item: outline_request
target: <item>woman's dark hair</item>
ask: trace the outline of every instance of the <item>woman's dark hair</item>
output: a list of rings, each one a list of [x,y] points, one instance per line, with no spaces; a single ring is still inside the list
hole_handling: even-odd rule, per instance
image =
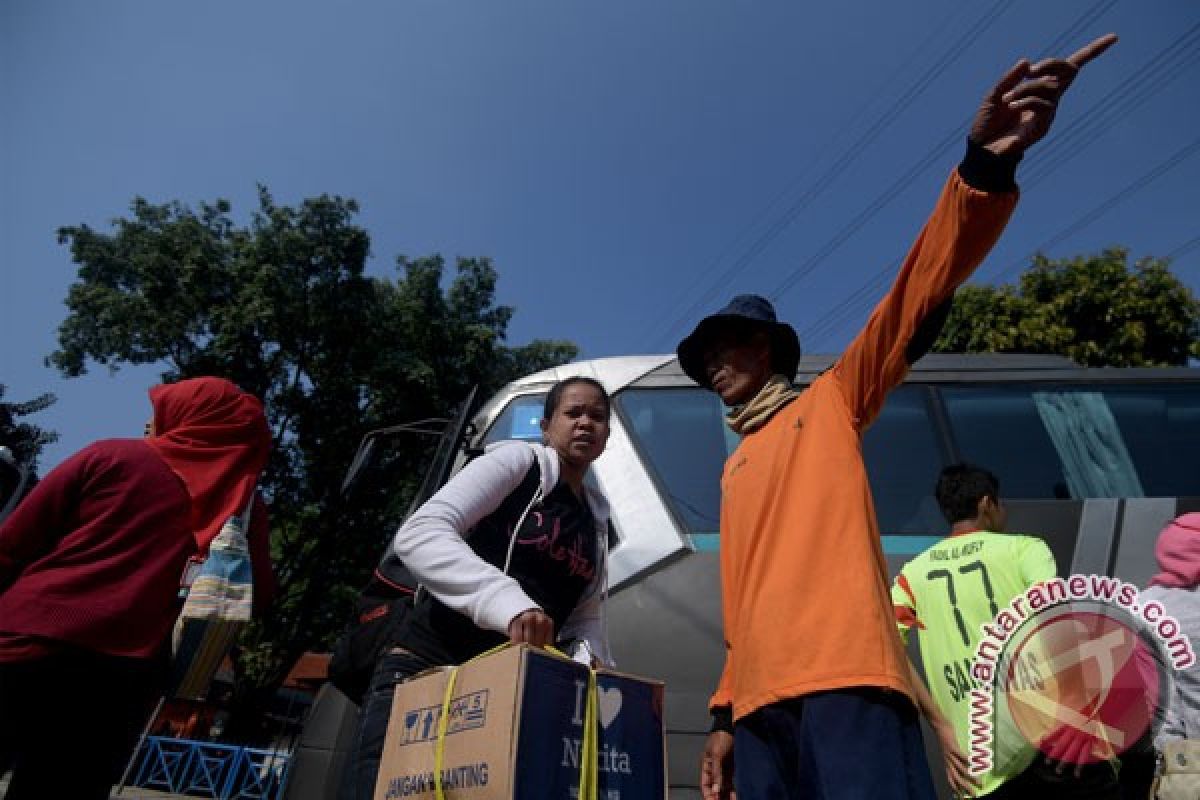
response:
[[[558,408],[564,391],[569,385],[584,384],[589,385],[597,389],[603,399],[607,417],[611,414],[611,403],[609,395],[603,385],[594,379],[582,376],[575,376],[561,380],[552,387],[548,393],[545,400],[543,415],[544,419],[550,419]]]
[[[950,466],[942,470],[935,491],[936,497],[943,514],[949,523],[953,524],[976,517],[980,500],[986,496],[997,502],[999,501],[999,481],[990,471],[974,465],[962,463]]]

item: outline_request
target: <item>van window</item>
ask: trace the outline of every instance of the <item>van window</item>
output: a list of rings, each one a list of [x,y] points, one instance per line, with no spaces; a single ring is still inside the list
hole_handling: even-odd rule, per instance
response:
[[[1151,384],[1147,385],[1106,386],[1093,388],[1103,393],[1135,465],[1145,495],[1152,497],[1200,496],[1200,471],[1195,470],[1196,454],[1200,452],[1200,384]]]
[[[946,525],[933,493],[938,475],[944,465],[937,435],[928,413],[927,390],[918,386],[903,386],[890,393],[881,413],[863,436],[862,448],[881,533],[888,534],[908,533],[937,534],[945,530]]]
[[[717,534],[719,527],[720,491],[719,481],[725,460],[738,443],[738,438],[724,422],[724,408],[715,394],[697,387],[660,389],[636,389],[619,392],[614,399],[618,412],[622,415],[635,445],[669,507],[691,534]]]
[[[1017,498],[1055,498],[1181,496],[1200,494],[1200,477],[1184,465],[1200,443],[1200,386],[1189,384],[1110,384],[1074,385],[1024,384],[948,387],[940,389],[960,457],[991,469],[1000,478],[1003,496]]]
[[[726,459],[740,441],[724,422],[725,409],[715,394],[694,387],[674,389],[637,389],[620,392],[614,400],[629,428],[634,442],[674,513],[693,534],[716,534],[719,528],[720,476]],[[943,462],[926,406],[925,391],[919,387],[902,387],[892,393],[879,417],[864,437],[863,450],[882,533],[929,533],[945,527],[931,492]]]
[[[999,475],[1004,497],[1034,499],[1098,496],[1200,496],[1200,474],[1189,468],[1192,453],[1200,452],[1200,384],[1074,385],[1024,383],[1003,385],[903,386],[892,392],[876,422],[864,434],[862,448],[882,534],[937,534],[946,528],[932,492],[941,468],[952,458],[975,462]],[[631,389],[616,393],[614,404],[667,505],[692,535],[719,533],[720,477],[724,462],[739,441],[724,422],[725,410],[715,394],[694,387]],[[944,402],[953,442],[942,442],[927,406],[936,393]]]
[[[946,387],[941,392],[960,458],[993,471],[999,479],[1002,498],[1067,498],[1071,496],[1062,461],[1040,416],[1030,385]]]
[[[497,417],[484,436],[483,442],[484,446],[498,441],[507,440],[540,441],[542,437],[540,425],[545,403],[545,393],[518,396],[512,400]]]

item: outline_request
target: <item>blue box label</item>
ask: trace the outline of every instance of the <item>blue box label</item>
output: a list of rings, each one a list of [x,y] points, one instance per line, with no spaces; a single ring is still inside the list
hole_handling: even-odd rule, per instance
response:
[[[587,670],[580,665],[546,657],[531,656],[527,663],[515,770],[514,793],[515,800],[577,800],[583,727],[588,679]],[[665,792],[665,770],[663,740],[662,686],[609,674],[598,675],[598,800],[662,800]]]
[[[662,800],[665,792],[664,733],[661,686],[616,675],[600,673],[598,677],[599,759],[598,800]]]
[[[582,706],[576,707],[580,683],[586,690],[588,672],[582,665],[561,659],[529,653],[526,657],[524,687],[515,762],[514,787],[514,800],[566,800],[577,796],[579,777],[579,757],[583,713]]]

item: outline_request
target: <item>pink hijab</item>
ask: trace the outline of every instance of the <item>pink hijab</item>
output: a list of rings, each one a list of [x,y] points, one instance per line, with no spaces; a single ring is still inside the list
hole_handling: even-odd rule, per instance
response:
[[[1169,523],[1159,535],[1156,546],[1156,555],[1160,572],[1151,579],[1150,585],[1168,588],[1191,588],[1200,584],[1200,511],[1182,515]]]

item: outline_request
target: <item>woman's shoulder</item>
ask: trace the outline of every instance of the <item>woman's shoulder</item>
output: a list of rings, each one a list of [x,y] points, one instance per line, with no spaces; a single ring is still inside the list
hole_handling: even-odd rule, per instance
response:
[[[76,453],[73,459],[101,464],[128,464],[147,463],[152,464],[163,463],[145,439],[120,438],[98,440],[86,446]]]
[[[537,470],[539,462],[534,450],[525,442],[504,442],[489,446],[485,452],[467,463],[431,499],[461,509],[475,508],[482,503],[489,513],[508,496],[520,487],[527,478]]]
[[[159,477],[169,480],[175,480],[175,474],[168,465],[145,439],[115,438],[96,441],[77,453],[75,457],[85,464],[90,470],[117,473],[126,476],[137,475],[141,477]]]
[[[505,440],[488,446],[484,453],[467,466],[479,465],[476,469],[490,469],[510,474],[515,479],[523,478],[535,466],[543,477],[544,488],[549,492],[557,478],[558,471],[553,450],[539,443],[515,440]]]
[[[481,456],[477,460],[488,459],[509,462],[531,462],[536,456],[536,448],[544,448],[544,446],[531,442],[516,440],[502,440],[488,445]]]

